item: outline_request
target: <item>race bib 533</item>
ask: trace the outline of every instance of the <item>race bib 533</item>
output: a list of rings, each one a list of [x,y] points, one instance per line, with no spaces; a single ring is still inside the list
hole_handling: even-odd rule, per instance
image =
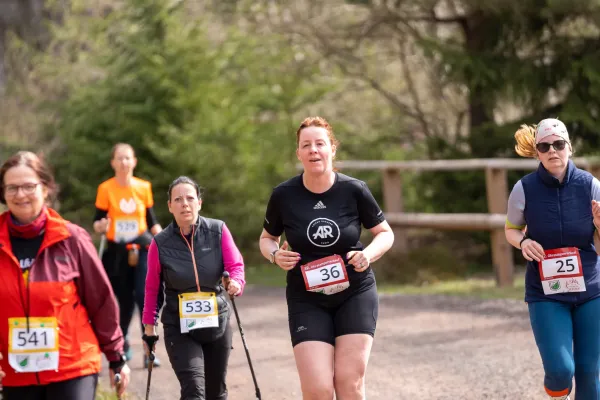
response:
[[[215,292],[195,292],[193,293],[184,293],[179,295],[180,325],[181,333],[185,333],[195,329],[199,329],[213,327],[218,327],[218,307]]]

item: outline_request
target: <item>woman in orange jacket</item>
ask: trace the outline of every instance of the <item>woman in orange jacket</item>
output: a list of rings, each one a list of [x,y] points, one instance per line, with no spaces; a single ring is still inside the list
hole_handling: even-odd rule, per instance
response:
[[[54,179],[46,165],[32,152],[17,152],[0,167],[0,201],[9,209],[0,215],[0,328],[0,377],[3,388],[4,400],[46,400],[52,399],[93,400],[101,367],[101,353],[105,354],[110,367],[111,383],[118,372],[122,377],[118,392],[123,393],[129,381],[130,371],[125,362],[123,352],[123,335],[119,325],[119,313],[117,303],[106,274],[89,235],[84,229],[61,218],[58,213],[46,205],[56,190]]]

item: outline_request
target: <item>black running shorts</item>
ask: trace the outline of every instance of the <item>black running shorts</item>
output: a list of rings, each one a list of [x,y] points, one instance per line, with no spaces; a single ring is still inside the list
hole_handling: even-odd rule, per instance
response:
[[[292,290],[288,287],[287,294],[289,328],[293,346],[305,341],[321,341],[334,345],[336,337],[348,334],[367,334],[374,337],[378,315],[378,295],[374,277],[371,273],[358,282],[353,282],[349,288],[339,293],[328,295],[306,291]]]

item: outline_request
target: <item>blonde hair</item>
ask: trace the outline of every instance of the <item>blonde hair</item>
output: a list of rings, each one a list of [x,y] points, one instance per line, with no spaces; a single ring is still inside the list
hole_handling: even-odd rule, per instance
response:
[[[535,140],[536,125],[527,125],[523,124],[519,128],[514,135],[517,143],[515,147],[517,154],[523,157],[536,158],[537,156]]]

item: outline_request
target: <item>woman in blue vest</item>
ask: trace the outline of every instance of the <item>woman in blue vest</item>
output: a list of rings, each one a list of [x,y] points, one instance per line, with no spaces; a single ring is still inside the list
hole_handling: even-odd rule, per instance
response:
[[[542,360],[545,372],[544,387],[551,399],[568,400],[575,377],[576,400],[600,400],[600,265],[596,250],[599,237],[597,230],[600,225],[600,182],[589,173],[577,168],[571,159],[572,147],[565,124],[556,119],[544,119],[535,127],[524,125],[516,132],[516,151],[520,156],[537,158],[540,162],[537,170],[518,181],[510,194],[505,232],[508,242],[520,250],[527,261],[525,300],[528,305],[532,329]]]
[[[164,285],[165,295],[165,307],[162,312],[161,320],[163,324],[166,349],[172,366],[181,386],[181,400],[227,400],[226,374],[232,339],[232,331],[229,323],[230,311],[225,295],[241,295],[245,284],[243,259],[234,242],[231,234],[223,221],[199,216],[202,201],[197,183],[187,177],[180,177],[172,182],[168,190],[168,207],[174,218],[173,222],[154,237],[149,249],[143,320],[145,326],[144,339],[146,350],[153,350],[158,337],[156,331],[158,312],[161,307],[159,294]],[[231,278],[228,288],[224,288],[220,280],[224,271],[228,271]]]

